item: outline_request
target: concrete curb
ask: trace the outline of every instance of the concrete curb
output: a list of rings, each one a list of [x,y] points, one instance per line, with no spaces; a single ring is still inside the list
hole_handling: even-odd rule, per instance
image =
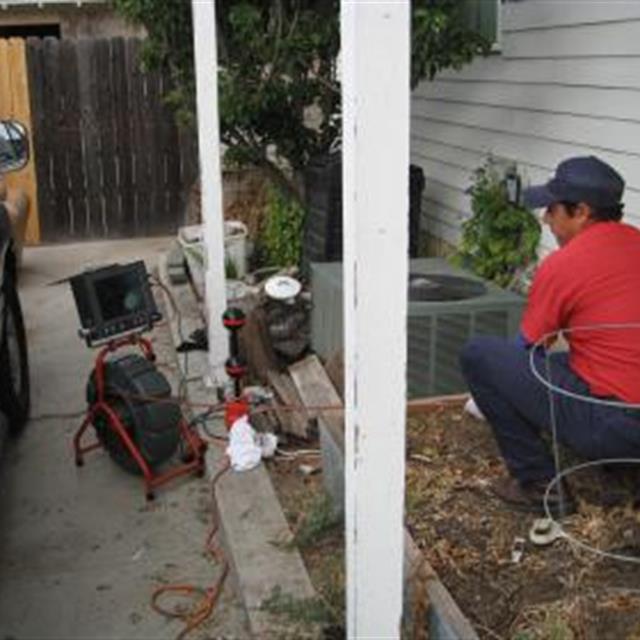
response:
[[[222,542],[232,568],[247,614],[251,633],[255,638],[276,637],[298,637],[316,632],[312,629],[296,629],[261,609],[263,602],[277,590],[298,600],[317,597],[299,553],[296,549],[285,549],[275,543],[290,540],[291,533],[267,472],[262,464],[251,471],[240,473],[229,472],[220,479],[216,492],[216,506]],[[168,279],[167,255],[160,258],[159,273],[161,282],[168,288],[180,314],[169,312],[169,322],[174,345],[178,344],[193,331],[203,326],[201,313],[190,285],[172,285]],[[216,403],[215,391],[205,386],[204,377],[208,369],[206,352],[195,351],[184,355],[178,354],[180,367],[186,382],[186,394],[191,403]],[[207,474],[210,479],[218,472],[224,461],[224,447],[210,446],[207,455]],[[227,435],[220,418],[207,421],[210,432],[220,435]],[[172,309],[171,301],[167,300],[166,309]]]

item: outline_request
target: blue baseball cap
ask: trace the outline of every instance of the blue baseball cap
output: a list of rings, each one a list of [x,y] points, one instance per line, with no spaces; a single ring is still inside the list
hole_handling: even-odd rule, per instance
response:
[[[611,166],[594,156],[570,158],[560,163],[556,169],[554,177],[543,185],[529,187],[523,191],[523,199],[525,206],[532,208],[547,207],[554,203],[560,202],[585,203],[595,208],[607,208],[619,205],[624,191],[625,183],[622,178]]]

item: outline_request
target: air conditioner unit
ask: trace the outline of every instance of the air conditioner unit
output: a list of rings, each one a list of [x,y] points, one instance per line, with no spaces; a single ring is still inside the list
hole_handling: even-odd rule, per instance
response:
[[[464,392],[466,387],[459,368],[459,352],[469,338],[479,335],[494,335],[512,339],[517,334],[525,300],[517,294],[503,290],[496,286],[451,265],[442,258],[410,259],[409,277],[408,340],[407,389],[409,398]],[[316,353],[326,359],[343,346],[343,326],[342,263],[311,263],[311,280],[313,303],[311,326],[311,344]]]

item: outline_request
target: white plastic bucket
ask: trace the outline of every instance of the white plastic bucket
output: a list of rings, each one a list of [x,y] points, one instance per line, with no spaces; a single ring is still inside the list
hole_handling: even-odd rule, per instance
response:
[[[247,244],[248,230],[246,225],[240,221],[231,220],[224,222],[224,235],[225,261],[230,261],[234,265],[236,272],[235,277],[241,279],[246,275],[247,269]]]
[[[229,220],[224,222],[224,239],[225,263],[229,262],[233,263],[235,270],[234,279],[242,279],[247,273],[247,251],[248,229],[242,221]],[[193,225],[180,228],[178,238],[188,258],[198,262],[203,271],[206,267],[206,254],[203,242],[203,234],[202,225]]]

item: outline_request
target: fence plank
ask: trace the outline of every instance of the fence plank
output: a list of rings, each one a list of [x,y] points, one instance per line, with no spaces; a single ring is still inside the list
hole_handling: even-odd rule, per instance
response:
[[[133,207],[133,183],[132,148],[130,110],[130,104],[128,86],[128,75],[124,72],[127,66],[126,44],[124,38],[117,38],[112,41],[113,50],[112,65],[114,96],[114,103],[117,107],[115,122],[115,130],[117,162],[117,181],[119,194],[118,213],[118,225],[122,228],[127,230],[127,235],[132,234],[134,227],[132,211]]]
[[[67,150],[65,146],[65,130],[64,97],[62,89],[61,76],[65,71],[61,69],[60,56],[60,42],[54,38],[45,38],[43,52],[44,91],[44,107],[47,121],[46,128],[40,132],[52,136],[48,148],[51,181],[52,199],[51,218],[48,222],[49,226],[58,237],[66,238],[70,235],[72,227],[71,215],[69,209],[69,178],[66,170],[67,156]]]
[[[27,57],[24,39],[0,40],[0,117],[15,119],[24,124],[28,131],[30,147],[33,150],[32,133],[33,129],[28,77]],[[32,160],[25,168],[18,172],[8,175],[6,179],[9,188],[19,188],[25,192],[29,200],[29,215],[27,221],[25,237],[26,242],[30,244],[37,243],[40,237],[36,172],[36,168],[32,152]]]
[[[86,225],[87,218],[85,182],[85,161],[84,157],[81,131],[82,123],[82,116],[78,83],[79,77],[77,59],[77,48],[75,42],[70,40],[64,40],[60,43],[61,89],[64,97],[63,108],[63,145],[66,152],[66,170],[68,181],[68,188],[69,236],[74,239],[85,237],[87,232]]]
[[[164,163],[164,193],[166,217],[166,224],[177,229],[177,223],[183,209],[181,197],[180,168],[179,134],[177,126],[171,126],[171,109],[164,103],[163,108],[162,132]],[[168,88],[166,78],[163,82],[163,96]]]
[[[82,140],[86,186],[86,206],[84,226],[86,237],[90,237],[100,235],[103,228],[103,198],[101,188],[101,159],[97,99],[97,87],[101,81],[96,60],[96,48],[93,41],[86,39],[82,39],[77,41],[77,53],[79,96],[81,116],[81,136]]]
[[[54,197],[50,177],[49,122],[50,116],[46,109],[45,98],[44,43],[40,38],[28,38],[27,43],[27,70],[31,101],[31,122],[34,159],[35,178],[37,183],[38,195],[39,224],[40,236],[44,238],[50,238],[56,227],[52,224],[54,217]]]
[[[153,234],[161,222],[165,222],[164,202],[161,196],[162,186],[162,148],[155,133],[159,128],[159,124],[162,117],[160,106],[161,95],[160,88],[160,75],[156,72],[147,74],[146,91],[146,112],[149,124],[146,129],[149,136],[148,140],[150,193],[150,205],[145,217],[145,227],[148,234]]]
[[[100,113],[99,126],[101,145],[102,177],[103,182],[102,187],[105,210],[105,225],[107,234],[111,237],[121,237],[127,235],[126,230],[119,226],[119,193],[117,180],[116,159],[116,135],[114,124],[117,114],[117,104],[115,103],[113,58],[114,53],[112,40],[102,40],[100,44],[98,59],[98,72],[101,79],[100,88],[98,92]]]
[[[134,152],[135,164],[135,229],[138,234],[144,234],[148,233],[146,223],[150,206],[150,187],[148,146],[149,142],[148,130],[149,130],[145,108],[146,104],[145,88],[146,84],[145,75],[141,72],[136,50],[136,55],[131,57],[129,61],[129,75],[131,80],[130,91],[132,121],[134,125],[134,132],[135,148]]]

